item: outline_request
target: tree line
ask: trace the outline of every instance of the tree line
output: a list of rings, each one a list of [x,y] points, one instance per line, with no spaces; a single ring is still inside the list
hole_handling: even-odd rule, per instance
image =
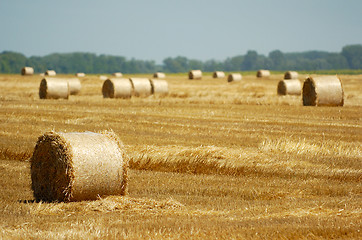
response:
[[[249,71],[261,69],[277,70],[281,71],[290,70],[302,70],[307,71],[322,70],[345,69],[362,69],[362,44],[344,46],[341,52],[337,53],[333,53],[324,51],[310,51],[294,53],[284,53],[278,49],[271,52],[267,56],[260,54],[253,50],[249,50],[245,55],[239,55],[228,58],[223,61],[212,60],[202,61],[188,58],[181,56],[165,58],[161,65],[155,63],[155,61],[130,59],[129,60],[122,56],[103,55],[98,55],[91,53],[76,52],[72,53],[56,53],[48,55],[42,57],[36,56],[27,57],[20,53],[5,51],[0,54],[0,73],[19,73],[22,67],[27,66],[33,67],[35,72],[41,73],[49,69],[55,70],[56,72],[66,74],[70,73],[83,72],[90,74],[109,73],[117,72],[128,73],[151,73],[161,71],[168,73],[188,72],[191,69],[199,69],[206,72],[221,71]]]

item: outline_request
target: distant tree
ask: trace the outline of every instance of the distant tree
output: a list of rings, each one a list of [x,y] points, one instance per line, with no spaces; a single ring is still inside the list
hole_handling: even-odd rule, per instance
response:
[[[257,65],[258,55],[256,51],[250,50],[249,50],[245,56],[243,61],[242,63],[241,70],[255,70],[257,69]]]
[[[198,60],[190,60],[189,59],[188,64],[190,70],[193,69],[198,69],[203,70],[203,62]]]
[[[95,73],[111,73],[115,72],[132,73],[150,73],[158,71],[170,72],[174,73],[181,72],[186,72],[192,69],[200,69],[203,71],[213,71],[217,70],[230,71],[256,70],[263,68],[275,70],[301,70],[344,69],[362,69],[362,45],[348,45],[344,47],[340,53],[331,53],[323,51],[311,51],[296,53],[284,53],[279,50],[271,51],[267,57],[263,55],[259,55],[256,51],[250,50],[244,55],[238,55],[230,57],[223,61],[208,60],[204,62],[194,59],[190,60],[182,56],[174,57],[176,58],[169,57],[164,60],[162,65],[156,65],[154,61],[148,61],[133,59],[127,60],[124,56],[101,55],[97,56],[96,54],[79,52],[69,53],[54,53],[42,57],[34,56],[27,58],[23,55],[19,53],[7,51],[0,53],[0,73],[19,73],[22,66],[30,66],[34,68],[35,72],[43,72],[48,69],[52,69],[59,73],[74,73],[78,72]]]
[[[350,45],[343,47],[342,52],[341,54],[345,57],[349,66],[349,68],[354,69],[362,69],[362,45],[358,44],[359,45]]]
[[[6,51],[5,51],[0,54],[0,71],[3,73],[20,73],[21,69],[25,66],[27,62],[27,58],[22,54],[14,52]]]
[[[209,60],[205,62],[204,61],[203,67],[203,71],[211,72],[219,70],[221,70],[225,69],[224,64],[221,62],[213,60]]]
[[[271,52],[270,52],[268,56],[270,61],[270,69],[277,70],[284,70],[286,69],[285,64],[285,58],[283,53],[279,50],[275,50]]]
[[[189,70],[188,59],[185,57],[179,56],[175,58],[168,58],[164,59],[163,64],[164,62],[164,71],[167,72],[175,73],[182,72],[186,72]]]

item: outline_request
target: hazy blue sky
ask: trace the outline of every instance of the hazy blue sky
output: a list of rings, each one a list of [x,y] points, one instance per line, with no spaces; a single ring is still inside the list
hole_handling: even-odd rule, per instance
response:
[[[211,59],[220,60],[245,53],[249,50],[255,50],[259,53],[267,55],[270,51],[278,49],[284,52],[297,52],[309,50],[323,50],[333,52],[340,52],[342,47],[348,44],[362,44],[362,0],[99,0],[0,0],[0,52],[7,50],[19,52],[29,56],[43,56],[54,52],[63,53],[76,51],[116,55],[145,60],[155,60],[160,64],[165,57],[184,56],[191,59],[207,60]]]

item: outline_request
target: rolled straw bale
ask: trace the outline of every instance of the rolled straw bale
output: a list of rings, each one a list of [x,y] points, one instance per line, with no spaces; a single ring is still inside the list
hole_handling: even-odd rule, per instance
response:
[[[108,79],[108,77],[103,75],[101,75],[100,74],[99,79],[104,81]]]
[[[45,76],[56,76],[56,72],[53,70],[48,70],[45,72]]]
[[[191,79],[202,79],[202,71],[200,70],[190,70],[188,74],[190,80]]]
[[[259,70],[258,69],[257,74],[256,76],[259,78],[268,77],[270,76],[270,71],[268,70]]]
[[[221,71],[216,71],[214,72],[213,73],[213,78],[224,78],[225,77],[225,73]]]
[[[301,95],[301,89],[302,89],[300,81],[297,79],[292,79],[288,80],[283,80],[278,83],[277,91],[278,95]]]
[[[123,76],[124,75],[120,72],[116,72],[112,74],[114,77],[118,77],[119,78]]]
[[[104,81],[102,89],[102,93],[104,98],[131,98],[133,90],[132,84],[130,80],[129,79],[121,78],[111,78]]]
[[[31,67],[23,67],[21,71],[21,75],[25,75],[23,76],[28,75],[33,75],[34,73],[34,69]]]
[[[156,78],[165,78],[166,77],[165,73],[161,72],[157,72],[153,74],[153,77]]]
[[[152,94],[167,95],[169,90],[168,89],[168,82],[165,80],[150,79],[151,84],[152,88]]]
[[[123,146],[117,135],[112,132],[95,133],[91,132],[75,133],[48,132],[38,138],[31,160],[31,172],[32,188],[34,196],[37,201],[63,201],[67,202],[71,201],[94,200],[102,196],[115,195],[125,195],[127,188],[127,175],[128,159]]]
[[[242,79],[242,75],[239,73],[231,73],[233,74],[229,74],[228,77],[228,82],[241,81]]]
[[[287,71],[286,73],[285,71],[284,78],[285,79],[298,79],[299,76],[298,72],[294,71]]]
[[[342,83],[340,79],[336,76],[321,76],[317,77],[310,77],[305,80],[303,86],[303,106],[343,106],[344,102],[344,95]]]
[[[85,77],[85,73],[76,73],[75,76],[78,77]]]
[[[69,84],[67,80],[68,79],[50,78],[45,78],[41,80],[41,81],[39,89],[39,95],[40,99],[57,99],[61,98],[68,99],[70,94],[69,89]]]
[[[133,88],[133,95],[139,97],[146,97],[152,94],[152,88],[150,80],[146,78],[130,78]]]
[[[79,93],[81,89],[81,83],[79,79],[77,78],[69,78],[71,79],[67,79],[69,86],[70,95],[75,95]]]

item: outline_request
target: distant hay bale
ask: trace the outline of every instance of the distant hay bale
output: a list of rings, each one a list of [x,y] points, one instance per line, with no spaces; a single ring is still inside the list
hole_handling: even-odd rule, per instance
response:
[[[229,74],[228,77],[228,82],[241,81],[242,79],[242,75],[239,73],[231,73],[233,74]]]
[[[100,74],[99,79],[104,81],[108,79],[108,77],[103,75],[101,75]]]
[[[133,90],[132,84],[130,80],[129,79],[121,78],[111,78],[109,79],[108,79],[103,83],[102,92],[104,98],[131,98]]]
[[[156,78],[165,78],[166,77],[165,73],[161,72],[157,72],[153,74],[153,77]]]
[[[298,72],[294,71],[287,71],[286,73],[285,71],[284,78],[285,79],[298,79],[299,76]]]
[[[34,69],[31,67],[23,67],[21,70],[21,75],[25,76],[29,76],[34,74]]]
[[[120,72],[116,72],[112,74],[113,76],[119,78],[123,76],[124,75]]]
[[[214,72],[213,73],[213,78],[224,78],[225,77],[225,73],[221,71],[216,71]]]
[[[202,79],[202,71],[200,70],[193,70],[189,71],[188,75],[189,77],[189,79]]]
[[[117,136],[112,132],[95,133],[91,132],[75,133],[64,133],[48,132],[38,138],[31,160],[31,176],[33,193],[36,200],[49,202],[56,201],[63,201],[67,202],[71,201],[94,200],[100,197],[112,195],[125,195],[127,188],[127,178],[128,158],[125,153],[123,145]]]
[[[41,81],[39,89],[39,95],[40,99],[57,99],[61,98],[68,99],[70,94],[69,89],[69,84],[67,80],[68,79],[49,78],[45,78],[41,80]]]
[[[165,80],[150,79],[152,90],[152,94],[167,95],[169,90],[168,87],[168,82]]]
[[[81,89],[81,83],[79,79],[75,78],[69,78],[71,79],[67,79],[69,86],[70,95],[75,95],[79,93]]]
[[[56,76],[56,72],[53,70],[48,70],[44,73],[45,75],[46,76]]]
[[[258,70],[257,73],[256,77],[257,76],[259,78],[269,77],[270,75],[270,71],[268,70]]]
[[[85,73],[76,73],[75,76],[78,77],[85,77]]]
[[[137,97],[146,97],[151,95],[152,93],[152,88],[150,80],[146,78],[130,78],[133,88],[133,95]]]
[[[278,95],[301,95],[301,89],[302,89],[300,81],[297,79],[293,79],[289,80],[283,80],[278,83],[277,91]]]
[[[320,76],[318,77],[310,77],[306,79],[303,85],[303,106],[344,106],[344,94],[342,84],[340,79],[336,76]]]

